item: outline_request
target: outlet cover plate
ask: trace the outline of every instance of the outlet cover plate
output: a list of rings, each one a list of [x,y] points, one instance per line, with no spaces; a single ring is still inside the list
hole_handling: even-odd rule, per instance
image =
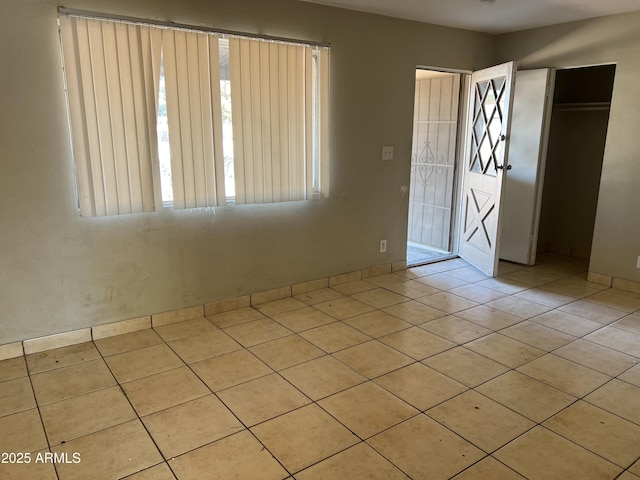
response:
[[[394,147],[392,146],[383,146],[382,149],[382,160],[384,161],[393,160],[394,152]]]

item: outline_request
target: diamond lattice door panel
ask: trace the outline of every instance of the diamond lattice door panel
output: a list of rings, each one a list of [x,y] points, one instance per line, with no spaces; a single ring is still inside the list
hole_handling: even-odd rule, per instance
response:
[[[500,203],[507,164],[507,151],[509,131],[509,116],[513,91],[514,63],[512,62],[473,73],[471,81],[471,94],[466,143],[466,159],[463,177],[463,200],[461,221],[459,254],[488,275],[494,276],[497,268],[497,248],[500,219]]]

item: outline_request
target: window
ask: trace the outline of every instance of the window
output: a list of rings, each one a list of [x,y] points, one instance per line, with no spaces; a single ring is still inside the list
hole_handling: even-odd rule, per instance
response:
[[[328,191],[328,48],[294,43],[72,15],[60,14],[60,24],[80,213],[86,217],[155,211],[164,207],[193,208],[238,203],[265,203],[302,200],[326,195]]]

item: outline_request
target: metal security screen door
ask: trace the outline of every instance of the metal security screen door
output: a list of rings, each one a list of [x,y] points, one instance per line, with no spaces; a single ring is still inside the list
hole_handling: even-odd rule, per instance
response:
[[[463,177],[462,205],[459,248],[459,255],[473,265],[488,275],[495,276],[497,272],[500,219],[500,204],[507,166],[508,143],[515,68],[514,62],[510,62],[473,73],[471,80],[470,105],[468,115],[467,136]]]

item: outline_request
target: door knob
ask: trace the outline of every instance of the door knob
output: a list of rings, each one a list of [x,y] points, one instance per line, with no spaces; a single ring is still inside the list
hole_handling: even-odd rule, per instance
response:
[[[510,170],[512,169],[512,165],[506,165],[506,167],[503,165],[499,166],[496,166],[496,169],[501,170],[505,170],[503,169]]]

